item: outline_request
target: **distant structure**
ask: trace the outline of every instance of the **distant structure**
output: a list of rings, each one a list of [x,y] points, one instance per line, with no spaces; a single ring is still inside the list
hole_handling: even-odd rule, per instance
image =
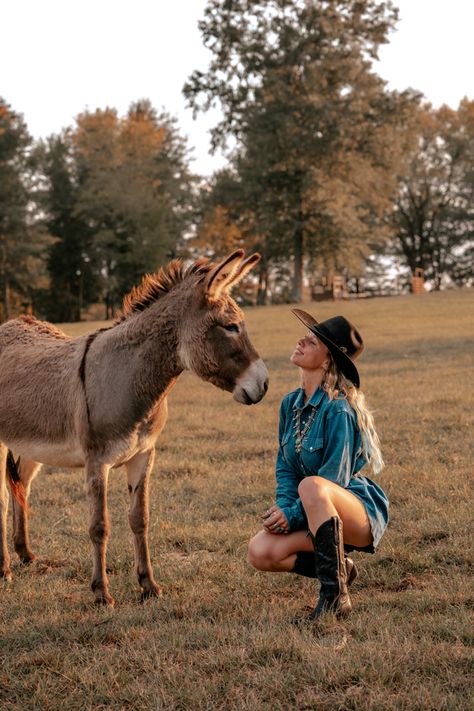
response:
[[[421,268],[416,268],[414,274],[412,278],[412,294],[421,294],[425,292],[424,279],[424,270]]]
[[[332,282],[332,291],[334,300],[340,300],[346,298],[348,298],[348,294],[347,290],[344,276],[340,275],[334,275]]]
[[[342,275],[333,275],[332,278],[322,277],[319,283],[307,284],[303,290],[303,300],[314,301],[335,300],[348,299],[348,293],[345,277]]]

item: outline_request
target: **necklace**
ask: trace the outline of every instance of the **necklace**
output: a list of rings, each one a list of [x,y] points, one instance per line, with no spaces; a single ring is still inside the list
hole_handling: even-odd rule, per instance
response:
[[[301,427],[301,409],[296,409],[293,417],[294,421],[295,450],[299,455],[302,447],[302,442],[310,428],[317,412],[317,408],[312,406],[312,410],[302,430]]]

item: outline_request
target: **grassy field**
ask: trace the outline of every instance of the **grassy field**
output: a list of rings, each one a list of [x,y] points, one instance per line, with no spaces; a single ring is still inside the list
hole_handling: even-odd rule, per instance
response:
[[[157,580],[166,588],[163,598],[140,604],[133,566],[132,543],[127,521],[127,488],[123,470],[111,474],[109,500],[112,528],[108,557],[112,593],[118,602],[114,610],[95,608],[89,586],[91,566],[83,472],[45,469],[32,486],[31,538],[38,560],[27,570],[14,563],[14,583],[1,587],[0,708],[4,711],[37,709],[69,711],[96,709],[237,709],[257,711],[302,710],[465,710],[474,708],[473,661],[472,450],[473,414],[474,291],[466,290],[350,303],[305,305],[318,318],[343,313],[361,329],[367,348],[359,362],[363,388],[375,413],[387,466],[379,480],[391,498],[391,524],[375,556],[355,554],[361,575],[353,588],[354,614],[342,624],[330,616],[317,628],[298,630],[287,621],[316,597],[314,582],[291,575],[256,573],[246,561],[247,540],[259,529],[259,514],[273,501],[278,405],[284,394],[298,385],[298,373],[287,359],[302,328],[286,306],[247,310],[248,331],[270,370],[270,389],[264,401],[251,409],[237,404],[226,394],[186,373],[171,392],[169,422],[159,442],[151,495],[151,546]],[[74,335],[96,328],[96,323],[65,326]]]

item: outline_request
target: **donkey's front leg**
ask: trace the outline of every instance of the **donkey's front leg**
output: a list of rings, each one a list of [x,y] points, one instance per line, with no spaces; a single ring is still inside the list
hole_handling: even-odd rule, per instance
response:
[[[100,604],[114,605],[114,601],[109,593],[106,569],[106,550],[109,531],[109,523],[107,507],[107,481],[110,467],[91,457],[86,461],[86,484],[90,513],[90,525],[89,532],[93,548],[93,570],[91,587],[95,595],[95,603]]]
[[[136,568],[139,583],[142,589],[142,599],[161,595],[162,590],[155,582],[149,554],[148,537],[149,512],[148,507],[148,485],[154,459],[154,449],[146,452],[141,452],[133,457],[126,465],[130,499],[129,520],[134,537],[134,541]]]

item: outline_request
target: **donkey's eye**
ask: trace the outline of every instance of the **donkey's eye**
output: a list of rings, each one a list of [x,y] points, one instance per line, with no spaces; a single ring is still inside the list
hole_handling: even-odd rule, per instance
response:
[[[240,331],[239,325],[235,323],[230,323],[232,324],[227,324],[223,325],[223,328],[228,331],[234,333],[239,333]]]

